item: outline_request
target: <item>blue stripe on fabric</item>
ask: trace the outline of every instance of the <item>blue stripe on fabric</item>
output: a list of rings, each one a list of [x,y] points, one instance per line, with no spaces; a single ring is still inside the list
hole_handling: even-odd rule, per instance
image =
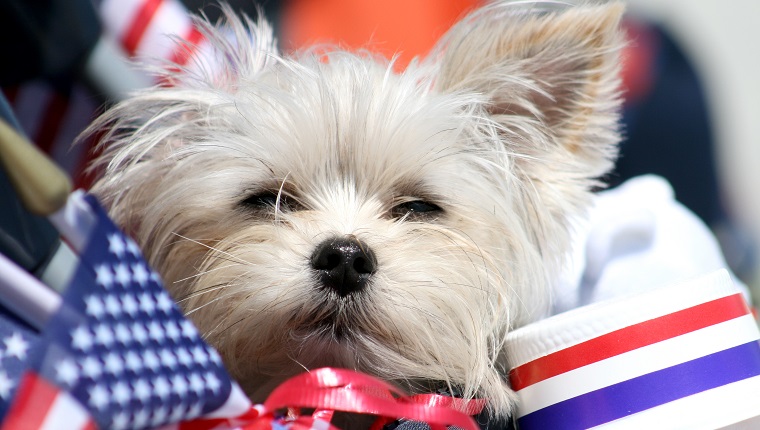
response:
[[[760,344],[757,340],[748,343],[606,387],[560,402],[525,415],[518,420],[520,430],[557,429],[567,430],[584,429],[599,425],[682,398],[748,378],[760,375]]]

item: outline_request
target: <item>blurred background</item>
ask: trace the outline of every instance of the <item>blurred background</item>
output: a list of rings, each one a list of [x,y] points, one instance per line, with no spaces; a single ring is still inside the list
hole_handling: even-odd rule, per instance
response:
[[[626,49],[623,75],[625,138],[618,167],[608,178],[612,186],[639,174],[654,173],[669,179],[679,200],[697,214],[713,229],[734,272],[752,288],[756,302],[760,296],[760,271],[758,261],[760,238],[760,97],[760,3],[756,0],[630,0],[625,26],[630,43]],[[6,60],[0,74],[0,86],[24,133],[69,172],[80,188],[90,185],[85,167],[92,156],[92,142],[71,147],[71,143],[101,109],[122,97],[131,88],[155,84],[148,76],[134,73],[120,59],[152,57],[183,63],[203,50],[203,38],[192,26],[187,13],[203,11],[213,22],[220,17],[220,6],[211,0],[77,0],[55,1],[0,0],[0,48]],[[274,24],[281,50],[288,52],[313,43],[336,43],[347,48],[367,48],[397,59],[396,67],[401,70],[416,56],[424,55],[453,22],[483,1],[469,0],[263,0],[258,8],[250,1],[230,0],[235,9],[252,16],[262,13]],[[166,33],[174,34],[184,45],[181,50],[167,41]]]

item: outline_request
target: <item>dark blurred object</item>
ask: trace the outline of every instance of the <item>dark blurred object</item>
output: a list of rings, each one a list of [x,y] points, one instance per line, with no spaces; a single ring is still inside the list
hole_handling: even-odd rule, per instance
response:
[[[727,261],[737,276],[747,281],[754,271],[756,256],[755,246],[730,218],[723,205],[715,160],[715,139],[710,109],[699,72],[678,44],[665,29],[655,25],[628,19],[625,24],[630,42],[625,54],[623,80],[625,89],[624,122],[624,138],[616,168],[609,178],[610,185],[615,186],[634,176],[653,173],[666,178],[673,187],[677,199],[695,213],[716,233]]]
[[[1,0],[0,5],[0,52],[5,59],[6,67],[0,68],[0,85],[5,86],[17,85],[35,79],[47,80],[57,87],[68,88],[75,79],[84,72],[88,60],[99,41],[101,29],[96,12],[90,0]],[[62,247],[58,234],[46,218],[30,214],[21,204],[5,172],[0,170],[0,251],[26,270],[42,278],[46,277],[48,265],[59,253]],[[5,98],[0,94],[3,118],[22,134],[21,128],[12,113]]]
[[[721,205],[713,149],[715,144],[711,120],[700,77],[689,60],[671,37],[662,28],[636,23],[628,26],[632,42],[631,50],[648,51],[644,53],[634,53],[633,59],[651,60],[648,68],[637,68],[637,62],[626,63],[626,68],[636,70],[640,79],[642,72],[652,75],[650,82],[637,84],[626,96],[624,115],[624,139],[616,169],[611,178],[613,186],[635,176],[652,173],[665,177],[673,186],[677,199],[693,211],[710,226],[725,218],[725,213]]]
[[[239,14],[244,14],[250,17],[255,18],[259,16],[260,10],[275,30],[275,34],[279,34],[283,3],[288,2],[285,0],[260,0],[256,1],[248,0],[182,0],[182,2],[191,13],[198,14],[201,12],[207,16],[211,22],[217,22],[222,16],[222,12],[218,1],[223,1],[228,4]]]
[[[252,17],[258,16],[258,10],[262,10],[269,21],[278,21],[280,11],[284,0],[261,0],[257,1],[245,0],[221,0],[231,6],[234,10]],[[181,0],[190,12],[195,13],[201,11],[213,22],[221,18],[222,12],[219,1],[201,0]]]
[[[30,272],[40,274],[57,250],[60,243],[59,237],[57,232],[46,218],[31,214],[23,207],[4,171],[0,167],[0,223],[0,253],[10,258],[20,266]],[[0,117],[9,124],[18,130],[19,127],[4,97],[0,93]]]
[[[0,205],[3,209],[0,213],[0,252],[10,258],[20,266],[30,272],[34,273],[43,266],[52,252],[58,237],[57,233],[45,218],[30,214],[21,204],[16,195],[5,172],[0,169]]]
[[[101,28],[97,14],[90,0],[0,0],[0,52],[5,59],[6,67],[0,68],[0,84],[14,92],[17,85],[34,80],[48,81],[52,87],[67,93],[75,81],[83,77],[96,78],[92,73],[94,65],[111,63],[114,56],[106,45],[100,43]],[[69,247],[62,243],[57,232],[45,217],[33,215],[22,205],[5,172],[0,167],[0,253],[10,258],[22,268],[35,275],[54,288],[60,288],[68,275],[67,262],[71,260]],[[3,119],[22,135],[22,128],[12,112],[4,96],[0,95],[0,113]],[[131,82],[110,68],[103,73],[108,78],[98,80],[104,82],[112,80]],[[107,85],[100,85],[106,94],[117,94]],[[40,129],[48,130],[54,125],[43,123]],[[116,88],[124,88],[120,81]]]
[[[1,0],[0,5],[0,49],[5,59],[6,67],[0,68],[0,86],[14,85],[36,78],[55,80],[66,79],[79,73],[99,38],[101,30],[98,17],[90,1],[86,0]],[[12,68],[6,65],[12,61]]]

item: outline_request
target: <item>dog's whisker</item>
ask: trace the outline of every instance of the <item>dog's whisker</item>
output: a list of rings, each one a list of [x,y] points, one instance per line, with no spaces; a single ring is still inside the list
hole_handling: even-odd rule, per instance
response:
[[[216,335],[219,328],[227,322],[227,316],[223,317],[225,318],[220,318],[218,323],[212,328],[204,332],[203,335],[204,340],[207,340]]]
[[[287,179],[291,172],[288,172],[282,180],[279,187],[276,197],[275,208],[275,222],[277,223],[281,222],[281,217],[282,213],[281,208],[282,196],[283,192]]]
[[[305,372],[310,373],[311,371],[309,368],[295,358],[289,356],[288,358],[295,363],[301,367]]]
[[[226,261],[235,265],[250,265],[253,263],[239,261],[236,259],[231,258],[221,255],[223,256],[221,256],[213,254],[206,257],[210,260]],[[232,265],[228,267],[233,267]]]
[[[469,255],[474,254],[482,261],[482,267],[489,267],[485,259],[485,255],[478,245],[467,233],[457,229],[452,229],[449,231],[445,231],[438,229],[426,229],[426,232],[429,232],[440,235],[446,238],[450,245],[459,250],[461,255],[464,255],[469,260],[471,265],[475,268],[481,267]],[[458,233],[461,237],[465,238],[467,242],[477,250],[475,253],[464,248],[462,241],[453,236],[454,232]],[[488,275],[489,271],[485,271],[486,278],[484,282],[479,276],[480,285],[480,289],[485,291],[487,285],[490,285],[488,281]],[[475,273],[479,273],[481,272],[476,270]]]
[[[185,312],[185,316],[189,316],[198,311],[212,304],[231,296],[239,294],[235,291],[230,292],[230,293],[216,297],[203,304]]]
[[[177,303],[181,303],[193,298],[229,287],[229,283],[221,283],[223,284],[218,284],[203,288],[199,290],[193,292],[181,298],[176,299]]]
[[[227,265],[229,266],[221,266],[206,270],[200,271],[196,274],[180,279],[173,281],[173,283],[181,283],[191,279],[194,279],[208,274],[219,270],[223,270],[233,266],[231,265]]]
[[[246,317],[242,317],[235,321],[216,333],[218,335],[220,335],[231,329],[237,325],[238,324],[246,320],[247,319]],[[208,333],[210,334],[209,335],[213,333],[213,331]]]
[[[228,330],[233,326],[238,324],[243,321],[250,316],[244,316],[240,318],[240,319],[221,330],[217,329],[225,322],[223,321],[212,330],[208,333],[213,333],[217,335],[221,335]],[[229,314],[232,315],[237,313],[239,308],[247,303],[247,298],[244,299],[237,302],[239,303],[233,308],[228,311]],[[268,305],[262,307],[263,312],[272,312],[272,309],[276,309],[283,303],[274,304],[270,302]],[[271,285],[270,288],[275,288],[275,285]]]
[[[220,253],[229,257],[241,263],[247,264],[251,264],[251,263],[225,251],[219,249],[208,245],[201,242],[182,235],[175,232],[171,233],[181,238],[191,242],[195,243],[215,252]]]

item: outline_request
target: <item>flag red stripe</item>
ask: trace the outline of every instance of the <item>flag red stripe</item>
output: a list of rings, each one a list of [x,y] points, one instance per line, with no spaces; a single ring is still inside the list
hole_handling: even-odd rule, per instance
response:
[[[2,426],[2,430],[29,429],[35,429],[40,428],[46,417],[48,411],[54,402],[58,393],[58,389],[33,372],[26,372],[21,379],[18,391]]]
[[[516,391],[541,381],[578,368],[649,345],[749,314],[749,310],[741,294],[736,294],[708,302],[611,332],[529,362],[510,370],[510,380],[512,387]]]
[[[122,45],[130,56],[134,55],[145,33],[145,31],[150,24],[156,12],[162,3],[162,0],[145,0],[142,5],[138,10],[134,18],[122,38]]]
[[[64,95],[57,91],[51,91],[51,97],[45,110],[44,109],[43,117],[40,123],[41,125],[35,137],[34,141],[41,150],[49,154],[51,151],[67,112],[70,100],[69,97]]]
[[[187,63],[197,50],[198,47],[204,38],[203,33],[200,31],[193,25],[183,39],[183,42],[177,45],[172,53],[171,62],[181,66],[187,64]]]
[[[96,424],[92,420],[88,420],[87,424],[81,429],[84,430],[98,430],[98,428]]]

